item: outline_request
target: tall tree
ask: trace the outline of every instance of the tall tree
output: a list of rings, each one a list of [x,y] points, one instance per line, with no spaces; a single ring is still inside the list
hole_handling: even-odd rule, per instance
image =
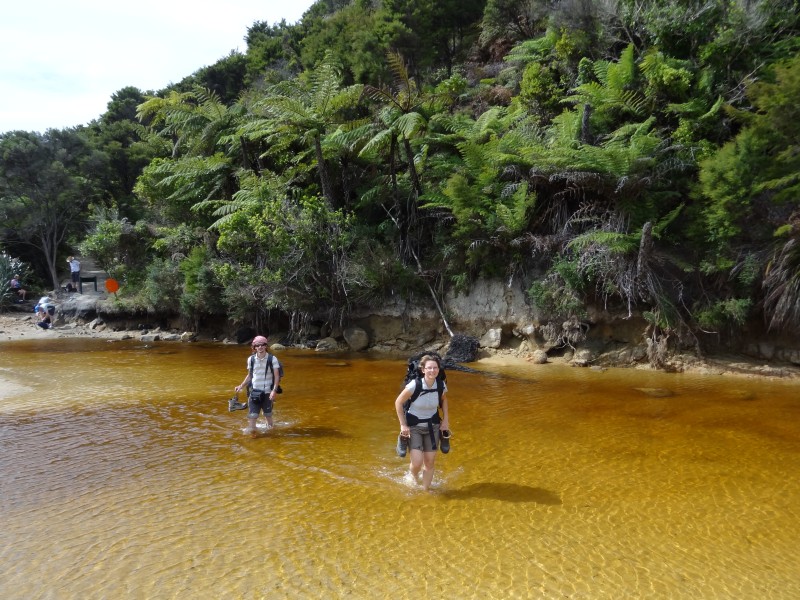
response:
[[[410,76],[403,57],[398,53],[389,53],[387,60],[394,77],[393,87],[364,86],[364,94],[382,105],[377,117],[376,129],[374,135],[365,145],[361,152],[362,156],[367,156],[379,149],[387,152],[387,160],[389,164],[390,182],[395,204],[396,218],[401,240],[401,253],[410,252],[413,256],[419,252],[418,243],[413,240],[413,234],[417,228],[417,206],[423,191],[415,160],[415,155],[410,141],[426,129],[427,121],[422,109],[424,104],[430,100],[427,94],[423,93]],[[405,151],[406,165],[412,192],[405,200],[400,198],[396,175],[396,162],[400,155],[399,146]]]
[[[190,92],[179,94],[173,91],[165,98],[151,98],[139,106],[139,118],[149,122],[162,138],[173,141],[172,158],[152,162],[137,183],[136,192],[145,198],[171,222],[194,222],[200,219],[200,225],[207,226],[212,222],[198,215],[194,207],[207,201],[229,200],[238,189],[237,172],[240,167],[257,168],[257,162],[250,149],[236,133],[244,117],[244,106],[238,103],[228,107],[214,93],[202,88],[196,88]]]
[[[337,206],[337,195],[333,187],[329,168],[323,149],[323,137],[336,126],[356,124],[350,121],[362,90],[360,85],[343,87],[341,81],[341,69],[329,52],[323,61],[305,77],[298,77],[271,87],[263,99],[254,103],[252,107],[254,112],[264,117],[257,117],[242,130],[253,140],[265,140],[271,147],[285,150],[296,142],[302,148],[312,150],[315,159],[323,196],[331,207]]]
[[[107,110],[100,119],[92,122],[87,128],[90,141],[98,149],[109,156],[108,169],[104,175],[98,174],[100,184],[104,190],[104,201],[109,208],[116,209],[120,216],[134,222],[140,218],[143,212],[139,200],[132,192],[137,179],[147,164],[156,156],[168,154],[169,148],[164,145],[162,140],[155,140],[144,126],[136,118],[137,106],[146,100],[144,94],[135,87],[125,87],[114,93],[107,105]]]
[[[750,86],[746,91],[757,111],[744,115],[748,125],[730,142],[712,157],[703,162],[699,178],[705,201],[704,213],[711,261],[736,273],[744,250],[766,254],[767,258],[763,276],[764,316],[771,329],[797,332],[800,312],[800,243],[800,130],[800,111],[796,100],[800,90],[800,56],[775,66],[773,82],[763,81]]]
[[[81,235],[85,208],[91,201],[99,199],[99,192],[92,179],[92,174],[105,171],[107,158],[103,153],[93,150],[82,133],[77,130],[51,130],[43,134],[16,131],[0,135],[0,219],[4,224],[0,238],[10,245],[19,244],[31,246],[39,252],[42,264],[55,289],[59,288],[57,261],[58,254],[70,235]]]

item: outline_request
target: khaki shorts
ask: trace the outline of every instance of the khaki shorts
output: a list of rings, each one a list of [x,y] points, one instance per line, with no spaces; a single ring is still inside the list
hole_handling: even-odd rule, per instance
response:
[[[440,424],[433,424],[434,435],[436,440],[436,446],[432,442],[428,423],[421,423],[421,424],[410,426],[410,433],[409,448],[413,450],[420,450],[424,452],[436,452],[438,445]]]

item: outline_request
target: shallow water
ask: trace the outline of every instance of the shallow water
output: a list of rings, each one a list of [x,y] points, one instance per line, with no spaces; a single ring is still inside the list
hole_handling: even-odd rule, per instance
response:
[[[406,367],[402,361],[296,351],[280,353],[288,373],[275,410],[276,428],[254,439],[243,435],[245,411],[228,413],[227,401],[245,373],[246,347],[60,339],[53,341],[5,343],[0,348],[0,378],[8,381],[0,402],[0,596],[5,599],[68,598],[588,598],[800,598],[800,396],[798,383],[618,370],[598,371],[549,365],[499,368],[484,374],[449,373],[453,450],[438,457],[433,491],[425,493],[404,481],[406,461],[393,455],[398,426],[392,405]]]

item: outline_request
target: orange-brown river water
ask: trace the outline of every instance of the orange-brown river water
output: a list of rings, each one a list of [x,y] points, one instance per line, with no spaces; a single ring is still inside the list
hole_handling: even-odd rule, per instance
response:
[[[276,404],[274,429],[255,438],[244,436],[245,412],[227,412],[227,400],[244,375],[247,347],[61,339],[3,344],[0,348],[0,559],[0,598],[7,600],[61,599],[382,598],[791,599],[800,596],[800,383],[618,370],[597,371],[552,365],[494,368],[492,373],[448,372],[453,436],[451,453],[438,455],[433,490],[426,493],[405,482],[406,461],[393,454],[398,426],[392,405],[406,368],[402,360],[296,351],[279,353],[286,369],[285,391]]]

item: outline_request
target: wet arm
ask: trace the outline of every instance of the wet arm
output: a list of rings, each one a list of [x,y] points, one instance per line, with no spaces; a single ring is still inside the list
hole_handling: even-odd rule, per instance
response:
[[[274,374],[273,385],[271,390],[270,395],[273,396],[277,393],[277,389],[280,383],[281,377],[279,369],[274,369]]]
[[[242,383],[238,386],[236,386],[235,391],[237,392],[241,391],[241,389],[245,388],[250,381],[251,380],[251,376],[249,372],[249,370],[245,378]]]

